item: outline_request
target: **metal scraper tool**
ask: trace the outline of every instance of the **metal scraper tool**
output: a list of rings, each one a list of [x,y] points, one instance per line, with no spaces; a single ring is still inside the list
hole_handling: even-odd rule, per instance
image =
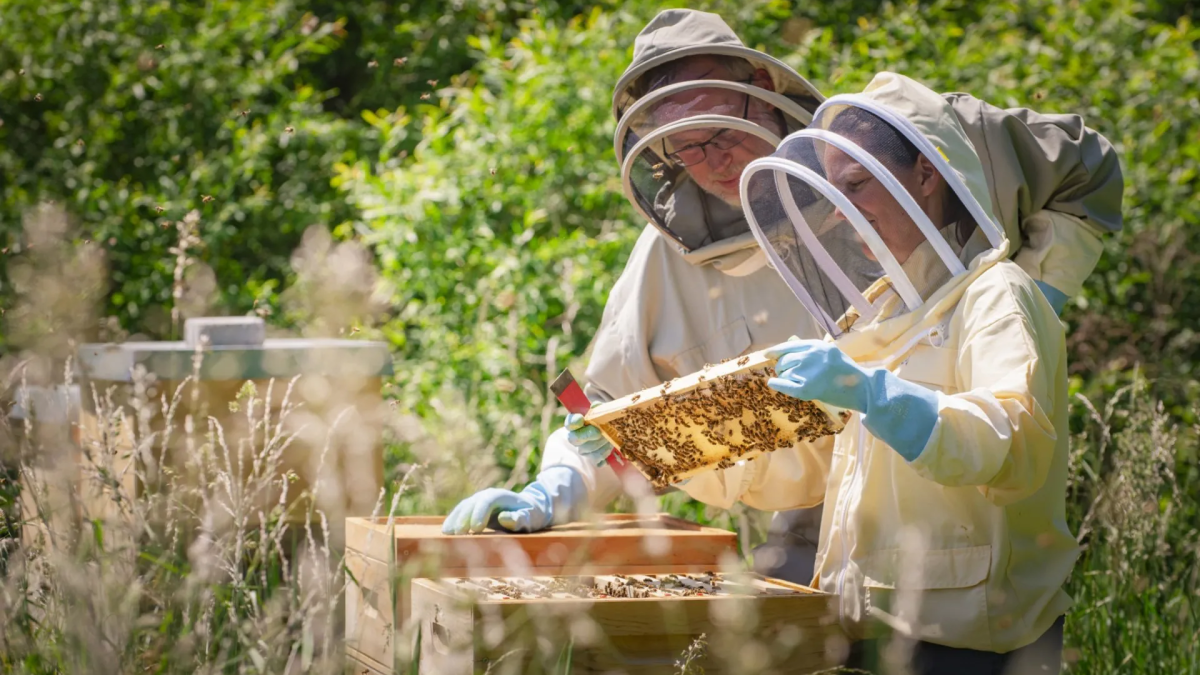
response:
[[[583,415],[587,413],[591,406],[590,401],[568,369],[564,369],[563,371],[550,386],[556,397],[566,408],[571,413]],[[627,461],[614,446],[613,450],[608,456],[606,461],[618,475],[622,475],[630,466]]]

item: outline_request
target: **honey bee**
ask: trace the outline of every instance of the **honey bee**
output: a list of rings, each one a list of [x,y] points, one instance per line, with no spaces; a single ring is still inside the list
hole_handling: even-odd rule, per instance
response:
[[[654,170],[658,170],[663,168],[664,164],[664,163],[660,162],[655,164],[654,164],[650,167]]]
[[[157,44],[155,48],[156,50],[160,50],[164,48],[164,44]]]
[[[156,212],[160,214],[164,212],[166,208],[160,205],[157,205],[155,208]]]
[[[355,326],[351,328],[350,333],[352,335],[356,334],[361,331],[361,327]]]
[[[398,57],[393,60],[393,65],[398,67],[405,65],[409,57]]]
[[[40,102],[44,99],[40,93],[36,93],[34,97],[34,101],[36,102]]]
[[[18,74],[20,75],[24,75],[26,71],[23,69],[19,69]]]
[[[202,195],[201,199],[202,203],[206,203],[211,202],[214,198],[210,195]]]
[[[492,167],[489,170],[491,175],[494,176],[495,176],[497,172],[496,168]]]
[[[295,131],[294,127],[290,126],[285,127],[285,133],[291,134],[295,132]]]
[[[79,147],[84,147],[85,143],[83,139],[78,139],[76,143]]]
[[[664,172],[660,171],[656,171],[658,172],[653,173],[653,178],[657,180],[658,179],[662,179],[664,176]]]
[[[378,66],[378,61],[374,59],[372,59],[367,63],[367,67],[370,68],[377,68]]]
[[[250,114],[251,110],[247,109],[240,112],[240,116],[245,117],[246,117]]]
[[[430,93],[426,92],[421,94],[420,97],[421,100],[429,100],[430,96]]]
[[[431,80],[427,80],[428,85],[432,87],[438,86],[437,85],[439,80],[435,79],[429,79]]]

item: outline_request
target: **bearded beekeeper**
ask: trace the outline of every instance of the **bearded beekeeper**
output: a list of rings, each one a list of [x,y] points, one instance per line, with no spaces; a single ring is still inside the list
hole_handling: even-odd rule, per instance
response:
[[[832,97],[817,110],[809,127],[788,137],[770,157],[752,162],[741,176],[742,200],[752,232],[786,284],[828,335],[825,340],[794,340],[770,349],[779,359],[769,386],[781,393],[855,412],[840,435],[762,456],[756,461],[695,477],[682,488],[701,501],[725,506],[735,500],[790,500],[783,507],[825,503],[815,575],[819,588],[839,595],[841,624],[851,638],[862,641],[884,626],[909,641],[909,667],[918,673],[1059,672],[1063,615],[1071,601],[1062,588],[1078,553],[1065,516],[1069,446],[1065,328],[1032,277],[1009,258],[1010,239],[995,213],[984,167],[950,102],[909,78],[883,72],[861,94]],[[860,643],[849,666],[863,668],[865,650]]]
[[[819,337],[822,329],[808,313],[795,311],[795,297],[780,276],[766,266],[766,256],[747,226],[738,190],[739,178],[749,162],[768,155],[786,135],[805,127],[825,97],[785,63],[745,46],[719,16],[691,10],[666,10],[654,18],[636,38],[632,62],[615,87],[613,108],[618,124],[614,142],[625,193],[647,224],[610,296],[592,348],[585,391],[594,403],[612,400],[701,369],[705,365],[768,347],[793,336]],[[995,214],[1009,234],[1016,261],[1058,306],[1078,291],[1100,256],[1102,235],[1120,228],[1121,171],[1111,144],[1073,115],[1041,115],[1025,110],[1001,110],[962,93],[943,95],[981,156]],[[519,493],[488,488],[459,503],[444,523],[446,533],[479,533],[489,526],[530,532],[579,517],[587,509],[602,509],[622,491],[646,491],[645,483],[620,479],[604,462],[612,447],[574,415],[546,441],[539,478]],[[755,559],[776,562],[763,572],[803,582],[810,580],[821,516],[819,507],[777,515],[766,550]],[[762,494],[742,500],[752,507],[772,511],[795,505]]]

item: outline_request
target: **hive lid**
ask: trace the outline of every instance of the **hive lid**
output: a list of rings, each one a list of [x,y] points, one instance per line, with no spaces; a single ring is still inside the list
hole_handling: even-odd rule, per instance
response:
[[[375,377],[392,374],[392,361],[386,343],[362,340],[278,338],[264,340],[258,345],[213,346],[199,350],[185,341],[137,342],[81,345],[78,351],[79,364],[85,377],[98,381],[131,382],[134,368],[139,365],[160,380],[180,380],[194,373],[193,357],[200,356],[199,380],[238,380],[294,377],[298,375],[316,375],[346,377]]]

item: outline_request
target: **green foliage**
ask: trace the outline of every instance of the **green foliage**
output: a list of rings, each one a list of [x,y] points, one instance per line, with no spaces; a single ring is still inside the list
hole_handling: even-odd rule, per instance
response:
[[[128,329],[154,336],[168,336],[173,267],[168,250],[176,241],[172,224],[192,208],[201,210],[202,261],[212,267],[218,281],[216,304],[228,310],[247,311],[267,281],[287,278],[288,257],[308,224],[338,222],[350,214],[329,185],[333,164],[373,145],[373,131],[323,114],[322,103],[330,94],[296,78],[303,64],[336,48],[340,24],[307,18],[296,2],[218,2],[199,4],[120,1],[47,2],[16,0],[0,4],[0,23],[8,37],[0,45],[0,233],[3,247],[21,250],[21,211],[43,199],[61,200],[81,221],[77,237],[104,243],[111,272],[107,311],[120,317]]]
[[[508,41],[487,34],[469,40],[479,54],[479,66],[441,91],[437,100],[410,110],[367,112],[363,116],[378,132],[385,147],[399,145],[413,132],[421,139],[410,156],[340,166],[337,183],[361,211],[360,236],[375,249],[381,273],[397,287],[396,318],[383,331],[399,351],[401,401],[419,412],[430,412],[429,400],[447,385],[460,390],[485,421],[485,434],[495,434],[506,414],[539,410],[545,403],[549,363],[560,366],[584,350],[599,319],[604,299],[640,229],[632,223],[606,148],[611,147],[610,84],[627,59],[618,36],[631,33],[631,21],[598,13],[561,27],[534,20],[522,22],[519,34]],[[537,441],[524,425],[508,425],[511,441],[500,448],[510,453]],[[408,117],[420,114],[415,131]],[[584,72],[608,76],[579,78]]]

